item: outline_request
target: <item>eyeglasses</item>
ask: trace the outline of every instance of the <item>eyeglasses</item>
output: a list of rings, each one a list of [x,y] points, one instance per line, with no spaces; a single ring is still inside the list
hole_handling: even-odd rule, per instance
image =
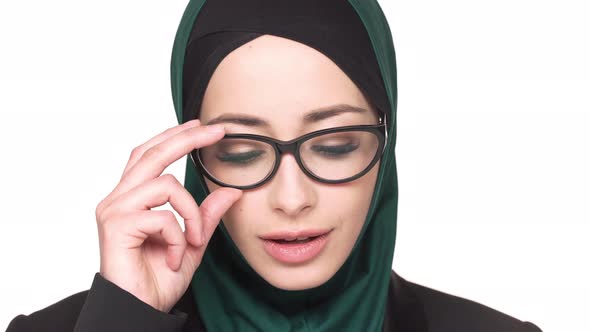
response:
[[[212,145],[193,150],[190,154],[193,163],[201,173],[213,182],[221,186],[242,189],[253,189],[266,183],[275,175],[279,167],[282,154],[287,153],[293,154],[301,170],[309,177],[323,183],[335,184],[353,181],[367,173],[377,162],[383,154],[387,140],[387,123],[383,117],[379,124],[347,126],[324,129],[308,133],[289,141],[282,141],[270,137],[252,134],[226,134],[223,138]]]

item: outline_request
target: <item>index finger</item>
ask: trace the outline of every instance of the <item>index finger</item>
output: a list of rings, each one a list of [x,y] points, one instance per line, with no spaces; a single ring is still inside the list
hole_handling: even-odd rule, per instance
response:
[[[153,179],[161,175],[166,168],[175,161],[186,155],[195,149],[212,144],[221,139],[224,135],[224,127],[220,124],[206,126],[198,126],[187,129],[178,133],[146,150],[140,158],[127,172],[109,196],[117,196],[121,193],[127,192],[138,185],[148,180]]]
[[[190,127],[200,125],[200,119],[196,119],[184,123],[184,124],[172,127],[157,135],[138,147],[134,151],[140,148],[144,151],[155,145],[160,143],[172,136],[180,132],[185,130]],[[121,176],[122,179],[129,169],[134,165],[144,152],[137,154],[132,154]]]

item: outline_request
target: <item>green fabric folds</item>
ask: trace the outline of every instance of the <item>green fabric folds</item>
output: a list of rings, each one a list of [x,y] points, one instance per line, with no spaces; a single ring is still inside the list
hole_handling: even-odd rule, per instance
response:
[[[395,155],[397,91],[395,54],[389,24],[376,0],[348,0],[360,17],[370,37],[377,58],[391,108],[387,147],[381,161],[377,182],[364,226],[351,254],[345,263],[332,279],[317,288],[298,291],[287,291],[275,288],[262,279],[248,264],[231,239],[222,222],[215,232],[191,284],[202,318],[208,331],[381,331],[382,327],[395,243],[398,194],[398,186]],[[186,45],[195,20],[205,0],[195,0],[188,3],[178,29],[173,46],[171,64],[171,84],[174,105],[179,125],[191,119],[182,119],[182,75]],[[204,180],[187,157],[184,185],[200,205],[208,194]]]

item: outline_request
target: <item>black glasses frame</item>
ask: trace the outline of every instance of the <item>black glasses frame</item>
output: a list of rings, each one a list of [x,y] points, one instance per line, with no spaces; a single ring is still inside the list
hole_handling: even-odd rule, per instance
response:
[[[358,179],[369,171],[378,161],[384,153],[387,142],[387,124],[385,118],[380,118],[380,124],[370,125],[358,125],[329,128],[308,133],[294,139],[287,141],[282,141],[266,136],[251,134],[227,134],[221,139],[230,138],[243,138],[265,142],[272,146],[275,152],[275,162],[272,170],[268,175],[258,182],[252,185],[244,186],[231,185],[220,181],[207,171],[201,159],[197,148],[190,152],[191,160],[198,170],[210,180],[220,186],[245,190],[246,189],[252,189],[261,186],[274,177],[280,165],[282,154],[289,153],[293,155],[302,171],[311,178],[322,183],[337,184],[348,182]],[[364,131],[374,133],[378,138],[378,151],[367,167],[359,173],[351,177],[338,180],[328,180],[317,176],[307,169],[301,159],[299,152],[300,147],[305,141],[324,134],[342,132],[344,131]]]

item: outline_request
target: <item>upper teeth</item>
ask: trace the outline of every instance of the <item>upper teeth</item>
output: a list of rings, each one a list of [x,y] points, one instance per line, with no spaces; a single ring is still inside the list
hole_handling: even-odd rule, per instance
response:
[[[287,241],[304,240],[306,240],[310,237],[299,237],[297,238],[292,238],[284,239]]]

